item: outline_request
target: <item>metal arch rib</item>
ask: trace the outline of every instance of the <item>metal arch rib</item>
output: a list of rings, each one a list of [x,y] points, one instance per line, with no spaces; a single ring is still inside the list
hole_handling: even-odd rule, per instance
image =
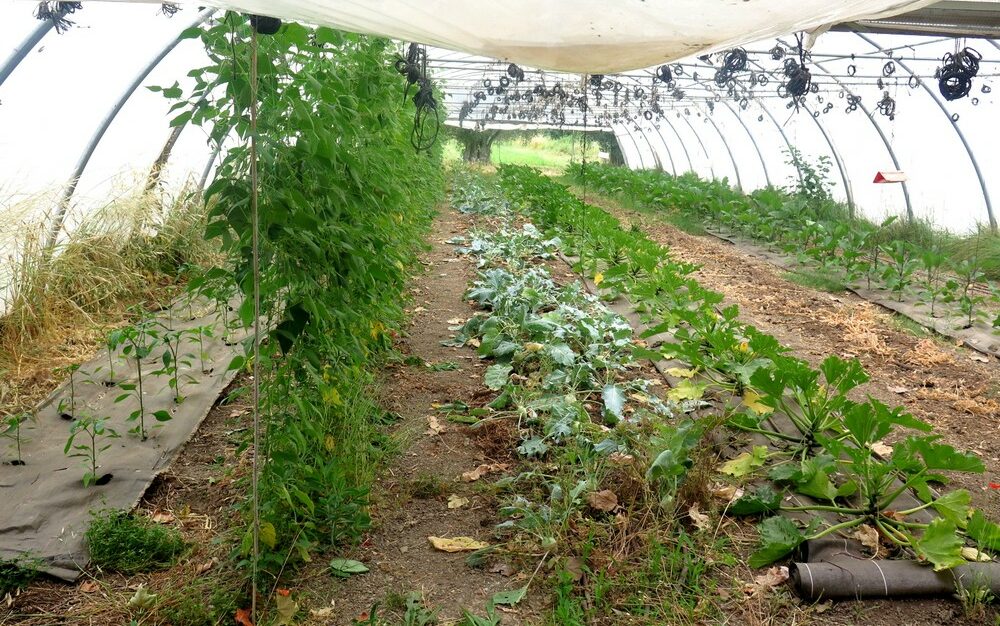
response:
[[[743,188],[741,176],[739,170],[738,164],[728,143],[724,135],[712,118],[710,114],[706,114],[705,118],[716,131],[723,143],[723,144],[727,151],[734,169],[738,189],[742,192]]]
[[[217,11],[213,8],[204,10],[173,39],[146,65],[126,88],[108,114],[98,127],[82,153],[58,203],[56,212],[45,249],[51,251],[55,246],[73,195],[84,172],[99,143],[123,107],[145,79],[182,40],[183,33],[193,27],[201,25]]]
[[[715,180],[714,168],[712,164],[712,158],[709,154],[705,145],[700,136],[694,128],[690,121],[686,119],[686,115],[681,114],[679,117],[684,121],[695,136],[705,155],[709,165],[710,174],[713,180]]]
[[[974,153],[966,138],[956,122],[951,116],[938,95],[921,80],[920,85],[932,98],[952,126],[966,151],[980,184],[986,206],[991,232],[998,233],[998,222],[993,210],[992,204],[987,185]],[[881,53],[882,49],[875,41],[861,33],[855,32],[857,36]],[[911,75],[916,76],[912,71],[899,57],[892,60]]]
[[[901,170],[902,168],[894,149],[882,129],[875,120],[875,117],[862,100],[858,100],[858,104],[865,116],[873,126],[887,151],[896,169]],[[824,62],[814,62],[813,65],[822,71],[827,75],[842,89],[848,94],[854,96],[854,92],[835,75],[825,68],[822,64]],[[904,199],[908,220],[914,219],[914,214],[908,185],[904,180],[900,186]]]
[[[650,132],[658,139],[661,146],[662,146],[668,157],[670,162],[672,174],[677,177],[677,171],[675,162],[672,153],[664,139],[662,134],[659,130],[658,126],[653,126],[649,127]]]
[[[737,120],[744,129],[751,141],[757,154],[763,170],[766,182],[769,187],[773,185],[770,176],[767,166],[755,137],[741,117],[724,98],[721,103],[735,116]]]
[[[26,57],[31,50],[44,38],[53,27],[53,21],[46,19],[37,25],[33,30],[14,50],[0,69],[0,87]]]

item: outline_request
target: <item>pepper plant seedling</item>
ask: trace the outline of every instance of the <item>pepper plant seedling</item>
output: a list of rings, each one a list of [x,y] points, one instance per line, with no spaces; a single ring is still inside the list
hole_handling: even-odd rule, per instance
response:
[[[13,466],[24,466],[21,449],[23,424],[29,420],[33,420],[33,413],[25,411],[8,416],[2,422],[6,427],[3,433],[3,436],[12,440],[16,458],[9,463]]]
[[[137,375],[137,383],[122,383],[118,386],[125,392],[116,398],[115,402],[121,402],[129,398],[136,398],[139,408],[130,414],[127,421],[138,422],[129,432],[138,435],[142,441],[147,438],[147,431],[145,425],[145,411],[143,360],[149,356],[155,347],[159,339],[157,331],[150,327],[151,323],[148,317],[143,317],[135,325],[122,330],[122,340],[124,345],[122,352],[125,358],[130,359],[135,363]],[[155,416],[158,421],[166,421],[171,418],[168,413],[161,411]]]
[[[173,391],[175,404],[180,404],[184,399],[181,394],[182,378],[180,374],[181,366],[191,367],[193,355],[182,353],[181,349],[186,336],[195,331],[169,329],[164,326],[158,335],[164,349],[161,357],[162,367],[152,374],[157,375],[165,375],[169,377],[168,384]]]
[[[101,453],[109,449],[112,445],[108,440],[120,437],[118,433],[106,425],[108,418],[104,417],[99,418],[91,415],[82,415],[72,425],[69,437],[64,448],[64,454],[72,458],[77,457],[85,459],[87,470],[83,477],[83,483],[85,487],[105,484],[111,479],[111,475],[107,474],[99,476],[97,472],[99,465],[98,461]],[[77,442],[82,439],[82,443]]]
[[[81,368],[80,364],[73,364],[64,367],[58,368],[55,373],[69,376],[69,396],[62,398],[58,404],[57,410],[62,418],[68,420],[72,420],[76,418],[76,372]]]

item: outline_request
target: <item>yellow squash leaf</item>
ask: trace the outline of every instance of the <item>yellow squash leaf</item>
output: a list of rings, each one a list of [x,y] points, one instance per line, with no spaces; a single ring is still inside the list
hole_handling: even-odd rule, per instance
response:
[[[678,385],[670,390],[667,394],[668,399],[678,402],[686,400],[699,400],[704,394],[707,384],[697,384],[688,379],[681,381]]]
[[[773,408],[766,405],[760,402],[761,396],[753,390],[747,389],[742,396],[743,404],[759,415],[765,415],[773,412]]]
[[[462,536],[450,538],[446,538],[431,536],[428,539],[434,548],[441,551],[452,553],[466,551],[473,551],[489,547],[489,544],[470,537]]]
[[[674,367],[667,369],[666,373],[669,375],[680,378],[692,378],[698,372],[693,369],[687,369]]]
[[[322,397],[325,404],[329,406],[341,406],[343,403],[338,390],[332,387],[328,387],[322,391]]]

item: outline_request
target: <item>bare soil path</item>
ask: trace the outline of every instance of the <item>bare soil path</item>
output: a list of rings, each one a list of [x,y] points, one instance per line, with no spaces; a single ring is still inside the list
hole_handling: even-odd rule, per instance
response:
[[[375,503],[372,513],[377,528],[350,557],[366,563],[371,572],[333,585],[321,583],[333,606],[332,616],[314,621],[318,624],[349,624],[380,602],[379,616],[402,616],[401,599],[412,593],[421,594],[424,605],[438,611],[441,624],[461,618],[464,608],[482,616],[492,594],[522,586],[525,573],[516,573],[506,566],[471,568],[464,562],[468,553],[448,553],[433,549],[427,537],[469,537],[488,542],[496,521],[494,499],[480,488],[480,482],[463,480],[462,475],[484,464],[514,466],[508,455],[512,453],[516,435],[501,428],[476,429],[448,421],[433,405],[462,401],[471,406],[482,406],[495,395],[483,386],[483,368],[473,349],[447,347],[440,344],[455,334],[448,328],[468,319],[476,309],[464,300],[464,293],[474,274],[471,260],[455,256],[454,246],[444,241],[468,231],[470,219],[447,207],[436,218],[429,238],[432,248],[422,259],[426,271],[412,282],[411,328],[398,347],[406,354],[422,359],[429,365],[452,362],[460,369],[440,371],[421,365],[397,365],[388,370],[382,383],[386,407],[403,416],[395,431],[404,449],[374,488]],[[522,623],[524,609],[519,607],[502,613],[504,625]],[[427,419],[434,415],[443,431],[436,434]],[[469,500],[462,507],[448,508],[456,498]]]

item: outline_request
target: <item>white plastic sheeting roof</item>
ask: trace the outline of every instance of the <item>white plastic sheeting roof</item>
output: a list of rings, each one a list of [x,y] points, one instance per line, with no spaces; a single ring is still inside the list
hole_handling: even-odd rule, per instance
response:
[[[824,28],[841,22],[892,16],[931,4],[936,0],[691,0],[371,0],[174,0],[176,4],[206,5],[419,42],[553,70],[594,73],[608,73],[644,67],[793,32]]]

